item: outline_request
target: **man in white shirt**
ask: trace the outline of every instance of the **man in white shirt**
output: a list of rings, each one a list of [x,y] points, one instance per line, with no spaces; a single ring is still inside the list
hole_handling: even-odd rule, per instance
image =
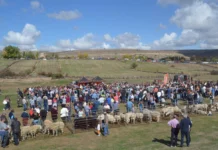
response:
[[[101,104],[103,104],[105,100],[105,98],[101,96],[100,97],[98,100]]]
[[[60,112],[61,118],[64,123],[65,123],[69,113],[68,109],[64,106],[63,106]]]
[[[22,100],[23,108],[23,109],[27,109],[27,101],[25,96]]]

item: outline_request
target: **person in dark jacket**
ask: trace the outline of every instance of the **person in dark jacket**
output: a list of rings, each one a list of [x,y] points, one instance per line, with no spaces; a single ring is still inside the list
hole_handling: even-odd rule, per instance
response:
[[[183,118],[180,123],[181,135],[181,145],[179,146],[183,147],[184,137],[185,136],[186,137],[186,141],[187,147],[189,147],[190,141],[189,136],[190,128],[192,127],[192,123],[191,123],[190,119],[187,118],[187,114],[183,114]]]
[[[14,118],[12,123],[11,126],[12,131],[14,140],[14,144],[17,145],[19,145],[19,140],[18,140],[20,136],[21,129],[20,128],[20,122],[16,119],[18,118]]]
[[[43,120],[46,120],[47,115],[47,111],[45,109],[41,109],[40,113],[40,117],[43,122],[45,121]]]
[[[28,125],[28,121],[30,116],[29,115],[26,111],[26,110],[25,108],[21,115],[22,119],[22,122],[23,126],[27,126]]]
[[[51,117],[53,121],[53,122],[57,122],[56,121],[58,117],[58,111],[56,106],[54,106],[53,108],[52,106],[51,113]]]

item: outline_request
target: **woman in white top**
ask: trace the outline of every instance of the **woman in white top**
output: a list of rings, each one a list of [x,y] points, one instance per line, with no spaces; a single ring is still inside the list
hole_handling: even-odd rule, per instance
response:
[[[62,121],[65,123],[69,113],[68,109],[64,106],[63,106],[60,113]]]

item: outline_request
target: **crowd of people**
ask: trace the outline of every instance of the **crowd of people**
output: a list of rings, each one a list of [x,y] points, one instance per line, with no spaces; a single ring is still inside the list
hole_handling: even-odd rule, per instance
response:
[[[42,124],[50,112],[51,117],[54,122],[60,117],[64,122],[71,120],[71,116],[75,115],[75,118],[80,118],[92,116],[106,112],[111,112],[115,113],[119,111],[119,107],[120,103],[124,103],[126,107],[126,112],[136,112],[137,108],[141,112],[145,109],[156,109],[157,106],[164,107],[167,98],[171,100],[171,104],[175,106],[178,105],[178,100],[185,100],[189,103],[202,103],[205,97],[209,97],[211,104],[214,102],[214,97],[218,95],[218,82],[204,82],[197,81],[193,82],[186,82],[174,83],[172,82],[165,85],[156,83],[148,84],[133,84],[123,83],[101,84],[97,84],[77,85],[73,83],[67,86],[41,87],[31,87],[21,91],[19,88],[17,92],[22,101],[23,111],[20,117],[22,118],[22,125],[26,126],[30,124]],[[6,120],[4,113],[1,117],[0,134],[3,138],[8,129],[3,124]],[[10,110],[10,98],[6,97],[3,101],[4,106],[4,110]],[[13,121],[18,119],[13,115],[9,115],[9,126],[12,128]],[[58,109],[59,105],[63,106],[59,112]],[[14,114],[14,110],[11,110],[10,114]],[[107,126],[105,126],[106,132],[108,131]],[[33,121],[29,122],[30,118]]]

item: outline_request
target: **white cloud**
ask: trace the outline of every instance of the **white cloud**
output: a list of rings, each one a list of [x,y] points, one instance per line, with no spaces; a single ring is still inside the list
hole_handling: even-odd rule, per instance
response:
[[[190,1],[189,5],[185,5],[184,4],[189,2],[185,1],[181,1],[177,0],[176,1],[164,0],[160,0],[157,2],[161,3],[165,2],[165,4],[170,4],[174,3],[179,4],[183,3],[183,5],[174,12],[176,13],[171,17],[170,21],[175,24],[182,29],[182,30],[181,34],[177,37],[172,38],[167,41],[167,42],[162,40],[165,39],[165,36],[159,40],[154,41],[153,45],[152,43],[152,48],[154,47],[165,48],[172,48],[170,49],[178,48],[182,48],[186,46],[193,46],[200,45],[201,48],[218,48],[218,32],[217,28],[218,20],[218,5],[215,3],[211,3],[201,0]],[[169,34],[164,34],[167,35]]]
[[[31,0],[30,5],[33,10],[39,11],[43,11],[44,9],[43,5],[39,3],[41,2],[38,1],[32,1]]]
[[[104,43],[102,44],[102,48],[106,49],[110,49],[111,48],[110,44]]]
[[[107,41],[112,41],[112,38],[109,34],[105,34],[104,36],[104,40]]]
[[[174,33],[168,34],[166,34],[159,40],[154,41],[152,45],[152,49],[163,49],[174,48],[175,44],[174,42],[177,37],[177,34],[173,32]]]
[[[165,25],[161,23],[159,25],[160,30],[161,29],[166,29],[167,28],[166,25]]]
[[[199,1],[197,0],[158,0],[158,3],[162,5],[168,5],[172,4],[176,5],[180,5],[184,6],[185,5],[189,5],[195,2],[195,1]]]
[[[171,21],[180,27],[184,29],[204,30],[207,30],[215,26],[213,25],[217,23],[218,23],[218,10],[216,9],[215,9],[208,4],[203,2],[197,2],[192,5],[178,9],[175,13],[175,14],[171,19]]]
[[[88,33],[81,37],[74,40],[68,39],[62,39],[58,41],[56,45],[52,46],[43,46],[39,49],[44,50],[56,51],[65,50],[72,50],[77,49],[81,50],[96,49],[109,49],[114,48],[133,49],[146,49],[146,50],[150,49],[150,46],[148,45],[143,44],[140,40],[140,36],[139,35],[135,35],[127,32],[123,34],[121,34],[115,37],[111,37],[109,34],[105,34],[102,38],[99,38],[92,33]]]
[[[150,47],[149,46],[144,44],[141,42],[140,41],[140,37],[141,36],[137,35],[127,32],[124,33],[119,35],[116,35],[118,36],[112,38],[109,34],[105,34],[104,36],[104,40],[110,43],[111,46],[112,44],[112,47],[117,48],[135,49],[150,49]]]
[[[19,32],[9,31],[7,35],[8,36],[4,36],[4,41],[5,39],[6,44],[12,44],[16,45],[22,49],[36,49],[35,43],[39,36],[40,36],[41,32],[37,30],[35,26],[31,24],[26,24],[23,29],[22,32]]]
[[[71,20],[79,18],[82,16],[80,12],[77,10],[73,10],[75,11],[61,11],[58,13],[54,13],[48,14],[48,17],[54,18],[60,20]]]

